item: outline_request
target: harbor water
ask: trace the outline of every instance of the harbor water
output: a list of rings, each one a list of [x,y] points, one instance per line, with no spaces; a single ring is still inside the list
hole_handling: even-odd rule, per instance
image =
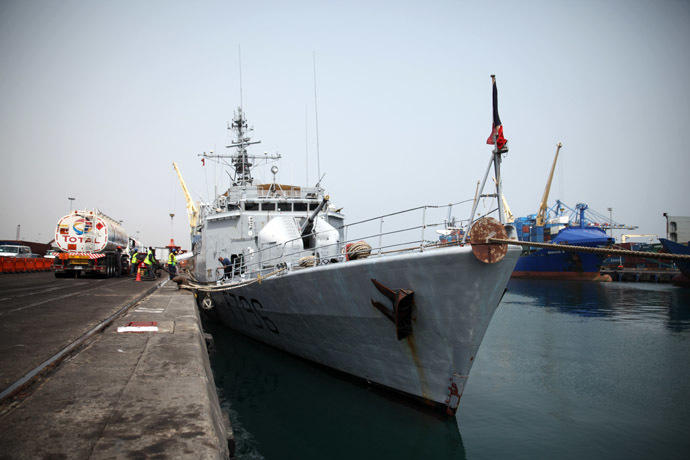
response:
[[[358,382],[344,379],[309,363],[236,334],[222,326],[207,321],[205,325],[215,338],[211,361],[223,409],[228,411],[235,434],[238,459],[486,459],[509,458],[610,459],[687,458],[690,446],[690,290],[665,284],[511,280],[479,351],[456,417],[444,418]]]

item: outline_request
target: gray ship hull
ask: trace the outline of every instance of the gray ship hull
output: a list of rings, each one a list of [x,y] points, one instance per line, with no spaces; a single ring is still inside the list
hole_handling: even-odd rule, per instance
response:
[[[449,415],[455,413],[477,352],[520,254],[519,248],[509,248],[505,259],[491,265],[477,260],[469,246],[455,246],[325,265],[290,271],[244,287],[210,293],[214,314],[228,327],[262,342],[303,358],[410,396],[444,409]],[[412,333],[399,341],[395,323],[374,306],[374,301],[393,309],[392,301],[380,292],[373,283],[374,279],[393,290],[413,290]],[[199,292],[199,301],[207,294]]]

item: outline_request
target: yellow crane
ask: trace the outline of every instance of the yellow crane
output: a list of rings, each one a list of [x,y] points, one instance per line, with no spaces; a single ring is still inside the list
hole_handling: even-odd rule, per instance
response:
[[[192,199],[184,181],[181,174],[176,162],[173,162],[173,166],[176,171],[184,193],[186,201],[186,205],[189,222],[191,229],[191,234],[195,233],[195,230],[197,225],[199,212],[197,206]]]
[[[505,198],[505,196],[502,196],[502,198],[504,206],[504,210],[506,217],[506,222],[509,223],[513,223],[515,220],[514,216],[511,211]]]
[[[515,220],[514,216],[511,211],[506,200],[504,195],[502,195],[502,200],[507,224],[508,223],[513,223]],[[495,184],[497,183],[496,178],[492,178]]]
[[[545,214],[546,214],[548,198],[554,173],[560,149],[561,149],[562,145],[560,142],[557,146],[557,150],[555,156],[549,176],[547,182],[543,197],[541,201],[539,210],[536,219],[536,226],[543,227],[545,222]]]

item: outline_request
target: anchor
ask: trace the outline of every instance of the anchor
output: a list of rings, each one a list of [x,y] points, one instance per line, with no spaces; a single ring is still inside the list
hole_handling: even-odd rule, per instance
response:
[[[395,324],[398,341],[409,336],[412,332],[412,311],[414,295],[414,291],[407,289],[392,290],[379,282],[375,279],[371,279],[376,288],[391,301],[393,305],[392,309],[385,306],[379,302],[371,300],[373,306],[379,310]]]

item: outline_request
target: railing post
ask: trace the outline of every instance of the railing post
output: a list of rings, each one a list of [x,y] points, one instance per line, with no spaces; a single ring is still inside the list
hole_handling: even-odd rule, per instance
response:
[[[427,207],[425,205],[423,208],[422,224],[421,239],[420,245],[420,249],[423,253],[424,247],[424,237],[426,225],[425,221],[426,219],[426,211]]]
[[[382,254],[382,244],[383,230],[383,226],[384,220],[382,216],[380,219],[379,239],[379,245],[378,243],[379,252],[379,258]]]

